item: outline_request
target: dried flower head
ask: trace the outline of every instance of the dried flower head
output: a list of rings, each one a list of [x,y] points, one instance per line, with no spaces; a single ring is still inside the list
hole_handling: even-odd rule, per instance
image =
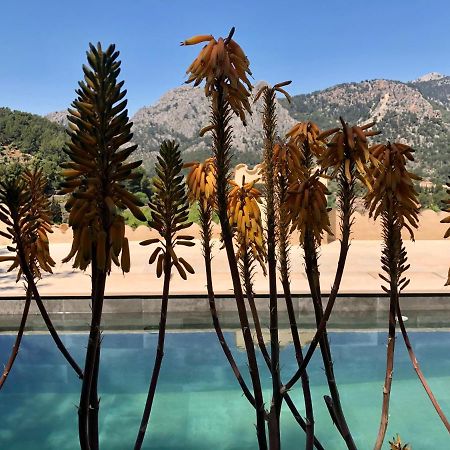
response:
[[[246,184],[244,176],[240,187],[235,181],[229,181],[233,188],[229,191],[228,200],[228,210],[229,224],[236,230],[239,249],[238,247],[237,258],[241,258],[246,251],[250,251],[255,259],[259,262],[265,274],[265,263],[266,253],[264,241],[263,228],[259,203],[261,200],[261,193],[258,189],[254,187],[258,179]]]
[[[0,184],[0,219],[8,227],[6,232],[0,231],[1,235],[11,240],[13,246],[7,247],[14,254],[0,257],[0,261],[12,261],[9,271],[19,267],[17,281],[22,276],[22,264],[25,262],[34,278],[40,278],[42,270],[52,274],[52,268],[56,265],[49,252],[49,242],[47,233],[53,233],[49,198],[44,194],[47,182],[41,169],[32,170],[25,170],[21,177]],[[23,252],[24,261],[20,261],[20,252]]]
[[[316,244],[320,245],[323,233],[326,232],[331,235],[333,234],[330,225],[330,221],[328,215],[326,195],[330,194],[327,188],[320,180],[320,175],[319,171],[314,171],[305,181],[297,180],[290,185],[287,194],[285,205],[287,217],[291,225],[291,231],[296,229],[300,231],[300,243],[304,246],[306,231],[310,229]]]
[[[412,228],[418,228],[418,221],[419,205],[416,191],[414,187],[413,180],[420,180],[420,177],[406,170],[406,164],[407,160],[413,161],[413,149],[407,145],[399,143],[377,144],[371,148],[371,154],[379,162],[370,169],[370,177],[374,180],[373,189],[366,194],[365,199],[366,205],[369,209],[369,216],[376,218],[383,212],[392,209],[398,217],[399,225],[406,228],[410,233],[412,239],[414,236]]]
[[[315,158],[320,158],[326,148],[326,144],[321,135],[319,127],[313,122],[309,121],[305,122],[300,122],[293,126],[286,135],[289,140],[289,144],[297,146],[302,154],[302,148],[306,145],[308,145],[310,151]]]
[[[193,162],[184,164],[183,168],[191,168],[186,178],[189,191],[189,200],[191,203],[197,201],[201,202],[205,208],[207,204],[214,206],[216,195],[216,177],[215,175],[216,171],[213,157],[207,159],[203,163]]]
[[[372,181],[368,172],[368,166],[371,164],[376,166],[378,163],[376,159],[369,149],[369,143],[367,138],[378,134],[381,132],[368,130],[376,123],[372,122],[361,126],[350,126],[341,118],[342,127],[328,130],[323,132],[319,135],[318,139],[323,139],[332,136],[325,150],[320,156],[319,161],[323,169],[332,171],[331,176],[335,175],[343,164],[348,182],[352,182],[351,166],[354,164],[356,168],[356,177],[370,189]]]
[[[254,97],[254,103],[256,103],[261,96],[262,95],[267,92],[271,95],[272,91],[275,95],[275,92],[279,92],[285,96],[289,103],[291,103],[292,99],[292,98],[289,94],[283,87],[289,85],[293,81],[290,80],[275,84],[272,88],[267,84],[262,85],[258,90]]]
[[[280,140],[274,145],[272,154],[275,170],[278,175],[286,177],[286,179],[291,179],[292,176],[304,178],[304,170],[302,170],[303,163],[302,162],[302,156],[300,147],[290,141],[284,142]]]
[[[249,68],[249,61],[241,48],[232,38],[234,31],[234,27],[227,38],[218,38],[217,40],[211,35],[205,35],[195,36],[182,42],[181,45],[194,45],[203,42],[208,42],[203,48],[200,53],[186,71],[189,77],[186,83],[193,83],[196,87],[205,79],[205,96],[212,96],[220,88],[223,92],[224,97],[235,114],[239,116],[243,123],[246,124],[245,111],[251,114],[251,109],[249,101],[250,93],[252,89],[252,85],[247,76],[252,74]]]

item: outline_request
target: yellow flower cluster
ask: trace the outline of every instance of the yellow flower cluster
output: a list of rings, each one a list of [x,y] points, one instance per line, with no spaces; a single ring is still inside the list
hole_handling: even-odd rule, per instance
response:
[[[194,45],[203,42],[207,42],[197,57],[189,67],[186,72],[189,76],[187,83],[193,83],[196,87],[205,79],[205,94],[207,97],[217,93],[218,89],[222,90],[224,98],[228,103],[233,111],[238,115],[244,124],[246,123],[245,114],[245,110],[251,115],[251,108],[249,100],[252,85],[247,76],[252,74],[249,68],[249,61],[242,49],[231,37],[233,30],[229,37],[216,39],[211,35],[203,35],[195,36],[182,42],[181,45]]]
[[[186,182],[189,189],[189,198],[190,202],[197,201],[202,202],[203,207],[206,208],[207,204],[214,206],[216,193],[216,180],[214,160],[213,158],[209,158],[202,162],[193,162],[184,164],[184,168],[191,168],[186,178]]]
[[[320,180],[319,171],[316,171],[304,181],[298,180],[290,184],[286,199],[285,199],[287,218],[291,224],[291,231],[297,229],[300,233],[300,243],[304,245],[307,229],[311,230],[314,239],[317,245],[320,245],[323,233],[333,234],[330,225],[327,207],[327,200],[326,196],[329,192],[325,185]]]
[[[265,261],[266,253],[263,234],[263,228],[259,203],[261,200],[261,193],[258,189],[254,187],[258,179],[246,184],[244,176],[241,187],[234,181],[229,182],[232,186],[228,196],[228,211],[229,223],[237,232],[239,247],[236,257],[240,258],[246,250],[250,250],[254,258],[260,263],[261,267],[265,270]]]

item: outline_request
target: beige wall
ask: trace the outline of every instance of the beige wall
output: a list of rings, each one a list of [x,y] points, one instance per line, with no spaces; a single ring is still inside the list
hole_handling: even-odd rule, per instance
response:
[[[447,214],[443,212],[437,213],[431,210],[424,210],[419,217],[419,227],[414,234],[416,240],[438,240],[442,239],[448,226],[447,224],[441,224],[440,222]],[[366,214],[355,212],[354,217],[354,223],[352,229],[352,239],[361,240],[377,240],[381,239],[381,226],[379,220],[375,221]],[[338,215],[334,209],[330,214],[331,227],[334,233],[334,240],[341,237]],[[404,239],[410,239],[409,233],[405,229],[402,234]]]
[[[437,213],[430,210],[425,210],[420,215],[419,229],[415,233],[416,240],[438,240],[442,239],[449,224],[441,224],[440,220],[446,216],[446,213],[441,212]],[[352,239],[361,240],[377,240],[381,239],[381,229],[379,220],[375,221],[369,218],[367,214],[363,214],[356,212],[354,216],[354,224],[352,228]],[[140,226],[135,230],[127,226],[126,229],[126,236],[132,241],[138,241],[148,239],[154,237],[159,237],[155,230],[150,230],[145,226]],[[72,231],[67,229],[67,225],[54,226],[54,233],[50,234],[49,238],[52,243],[58,243],[71,242],[72,238]],[[338,215],[334,209],[330,214],[331,227],[335,236],[327,237],[326,241],[331,242],[341,237]],[[186,232],[198,238],[200,237],[200,230],[198,225],[195,224]],[[217,225],[213,225],[213,234],[216,238],[220,236],[220,227]],[[5,245],[9,244],[8,240],[0,235],[0,245]],[[296,232],[291,242],[297,243],[299,239]],[[0,230],[6,230],[4,224],[0,222]],[[404,238],[409,240],[409,234],[405,231]]]

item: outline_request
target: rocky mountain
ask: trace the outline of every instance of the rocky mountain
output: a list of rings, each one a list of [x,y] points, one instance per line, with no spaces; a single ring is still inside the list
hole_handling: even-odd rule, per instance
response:
[[[160,143],[163,139],[176,139],[185,153],[185,159],[203,158],[210,154],[211,139],[207,136],[199,137],[199,131],[208,124],[209,116],[209,100],[204,97],[202,89],[184,86],[169,91],[154,105],[142,108],[136,112],[132,119],[134,126],[134,141],[139,144],[140,155],[144,160],[151,159],[158,150]],[[253,114],[248,120],[248,124],[245,128],[237,117],[233,117],[231,124],[234,130],[233,146],[238,153],[235,162],[245,162],[249,164],[257,164],[260,159],[262,144],[261,106],[257,105]],[[279,103],[278,114],[279,118],[280,132],[284,134],[295,122],[286,109]]]
[[[381,79],[342,84],[308,94],[294,96],[291,105],[284,99],[279,100],[278,115],[280,134],[284,134],[297,120],[314,120],[322,128],[337,126],[339,115],[351,123],[363,123],[373,120],[377,120],[377,128],[383,132],[379,139],[395,141],[400,139],[416,148],[416,171],[427,177],[444,180],[449,173],[450,145],[450,77],[435,73],[430,73],[410,82],[404,82]],[[208,155],[211,141],[209,137],[200,138],[198,132],[208,123],[209,103],[204,97],[202,89],[183,86],[169,91],[154,105],[141,108],[133,117],[134,127],[134,141],[139,144],[139,154],[148,170],[152,168],[155,156],[162,139],[175,139],[180,142],[186,160],[203,158]],[[233,118],[232,124],[235,131],[233,145],[237,152],[236,161],[254,164],[260,160],[262,144],[260,104],[257,107],[245,128],[237,118]],[[65,114],[52,113],[48,119],[64,125]]]
[[[282,102],[296,120],[304,120],[308,118],[317,122],[322,129],[336,126],[338,117],[341,116],[350,123],[361,123],[376,120],[378,129],[382,131],[381,139],[394,141],[400,140],[413,146],[416,150],[416,170],[425,176],[442,178],[448,176],[450,153],[450,78],[437,74],[430,74],[410,83],[387,80],[368,80],[358,83],[345,83],[323,90],[304,95],[295,96],[291,105],[284,101]]]

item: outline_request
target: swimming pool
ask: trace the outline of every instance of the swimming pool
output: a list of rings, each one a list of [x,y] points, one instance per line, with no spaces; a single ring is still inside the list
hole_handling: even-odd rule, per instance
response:
[[[171,332],[167,335],[165,356],[150,424],[143,448],[158,450],[252,450],[256,448],[253,410],[243,396],[222,353],[214,333],[209,331]],[[77,416],[80,382],[56,350],[50,338],[44,334],[25,335],[17,362],[0,396],[0,448],[11,450],[78,450]],[[100,385],[101,400],[100,423],[102,448],[106,450],[122,450],[132,448],[146,396],[156,341],[154,332],[112,333],[106,332],[103,340]],[[385,360],[386,333],[374,331],[340,331],[329,333],[333,352],[336,375],[346,416],[359,449],[372,449],[379,423]],[[417,450],[433,448],[450,448],[449,436],[435,413],[412,368],[400,335],[397,344],[389,426],[387,434],[388,440],[397,432]],[[450,331],[412,331],[410,335],[422,368],[444,411],[450,415]],[[345,448],[327,413],[322,397],[328,392],[319,354],[317,351],[309,367],[316,421],[316,435],[327,450],[337,450]],[[282,412],[282,447],[287,450],[302,448],[304,436],[287,409]],[[64,334],[63,339],[78,361],[83,362],[87,334]],[[295,363],[292,345],[286,345],[281,353],[282,371],[286,376],[294,371]],[[226,336],[242,369],[246,373],[245,354],[238,347],[237,332],[229,331]],[[5,362],[15,336],[5,334],[0,336],[0,362]],[[291,394],[300,411],[305,412],[298,384]],[[270,389],[270,380],[267,372],[262,370],[265,388]]]

